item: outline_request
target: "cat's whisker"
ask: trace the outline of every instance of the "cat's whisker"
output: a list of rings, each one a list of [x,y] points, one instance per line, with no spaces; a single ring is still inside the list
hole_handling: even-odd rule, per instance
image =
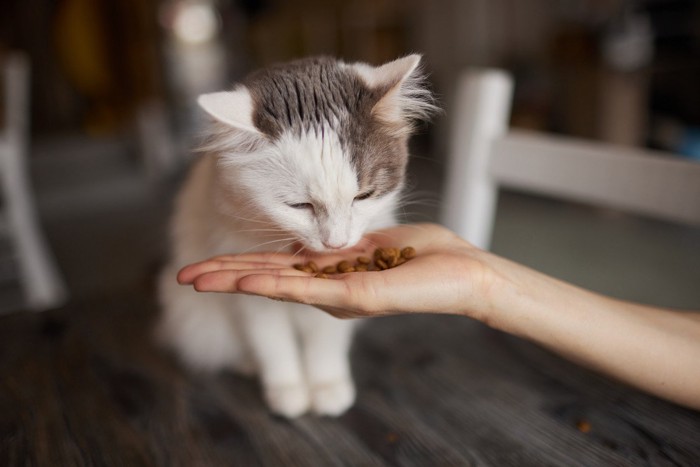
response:
[[[267,229],[243,229],[237,230],[235,231],[239,233],[243,232],[247,233],[270,232],[287,233],[286,230],[278,228],[269,228]]]
[[[368,242],[372,247],[376,248],[380,245],[378,243],[372,240],[368,240]],[[384,235],[386,235],[385,233]]]
[[[292,256],[292,258],[294,258],[301,253],[306,250],[307,250],[306,246],[302,244],[301,248],[294,252]]]
[[[229,214],[231,218],[238,220],[242,220],[243,221],[256,223],[269,224],[269,221],[262,219],[248,218],[241,216]]]
[[[411,204],[426,203],[430,203],[439,204],[442,200],[440,196],[406,196],[399,199],[398,203],[404,205]]]
[[[402,210],[401,213],[405,215],[424,215],[428,214],[424,211],[420,210]],[[434,214],[436,213],[432,213],[430,214]]]
[[[260,243],[250,247],[242,251],[238,252],[235,253],[237,254],[244,254],[250,252],[263,246],[275,243],[292,240],[288,245],[291,245],[297,239],[294,237],[285,237],[287,238],[283,238],[265,242]]]
[[[235,230],[236,233],[257,233],[269,235],[287,235],[291,234],[286,230],[282,229],[242,229],[240,230]]]
[[[438,200],[415,200],[413,201],[409,201],[401,202],[402,206],[418,206],[435,207],[439,207],[442,203]]]
[[[272,234],[268,235],[258,235],[256,236],[262,240],[266,240],[268,239],[272,240],[275,239],[278,241],[284,241],[288,239],[290,237],[283,237],[279,235],[275,234]]]
[[[298,241],[295,237],[291,242],[289,242],[275,250],[275,253],[279,253],[281,252]],[[293,256],[294,256],[297,254],[295,253]]]

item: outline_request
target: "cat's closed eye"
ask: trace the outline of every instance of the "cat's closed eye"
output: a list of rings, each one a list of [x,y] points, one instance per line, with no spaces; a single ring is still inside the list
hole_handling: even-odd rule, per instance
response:
[[[354,200],[355,201],[359,201],[364,200],[369,198],[374,194],[374,190],[370,190],[355,197]]]
[[[295,209],[309,209],[313,210],[313,205],[310,203],[287,203],[288,206]]]

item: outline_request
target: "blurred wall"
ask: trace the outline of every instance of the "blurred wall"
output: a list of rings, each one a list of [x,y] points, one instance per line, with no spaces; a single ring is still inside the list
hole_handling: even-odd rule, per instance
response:
[[[676,148],[685,131],[700,126],[700,9],[699,1],[690,0],[348,0],[69,0],[11,0],[0,20],[0,48],[26,49],[34,61],[34,122],[36,132],[68,131],[115,132],[138,116],[140,107],[154,100],[162,101],[175,135],[193,123],[184,115],[192,112],[194,94],[216,87],[226,87],[252,69],[277,61],[315,54],[328,54],[377,64],[410,52],[423,52],[432,85],[449,113],[455,77],[468,66],[503,67],[516,75],[513,125],[629,144]]]

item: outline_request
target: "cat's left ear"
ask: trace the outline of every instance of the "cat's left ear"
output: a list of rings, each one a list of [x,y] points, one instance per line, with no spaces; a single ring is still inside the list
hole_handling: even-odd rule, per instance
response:
[[[253,113],[253,103],[251,95],[244,86],[239,86],[232,91],[218,92],[200,95],[197,101],[200,106],[204,110],[211,116],[217,120],[239,130],[252,134],[261,135],[261,133],[255,126],[252,119]]]
[[[410,121],[428,119],[436,110],[431,93],[424,87],[424,78],[419,66],[421,58],[419,54],[412,54],[377,67],[372,66],[362,63],[356,63],[352,65],[368,87],[372,89],[382,90],[384,93],[372,109],[372,114],[387,123],[407,128]]]

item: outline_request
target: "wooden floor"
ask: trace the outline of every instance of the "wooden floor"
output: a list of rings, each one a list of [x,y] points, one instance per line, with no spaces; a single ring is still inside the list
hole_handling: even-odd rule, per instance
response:
[[[293,422],[270,416],[263,405],[256,382],[229,374],[214,376],[191,376],[155,347],[148,336],[157,311],[150,289],[142,288],[70,305],[64,309],[42,314],[15,314],[0,318],[0,466],[20,466],[348,466],[530,466],[613,465],[688,466],[700,464],[700,414],[639,393],[581,369],[527,343],[461,318],[428,316],[386,318],[372,321],[360,330],[353,350],[353,366],[360,394],[356,406],[338,419],[303,417]]]

